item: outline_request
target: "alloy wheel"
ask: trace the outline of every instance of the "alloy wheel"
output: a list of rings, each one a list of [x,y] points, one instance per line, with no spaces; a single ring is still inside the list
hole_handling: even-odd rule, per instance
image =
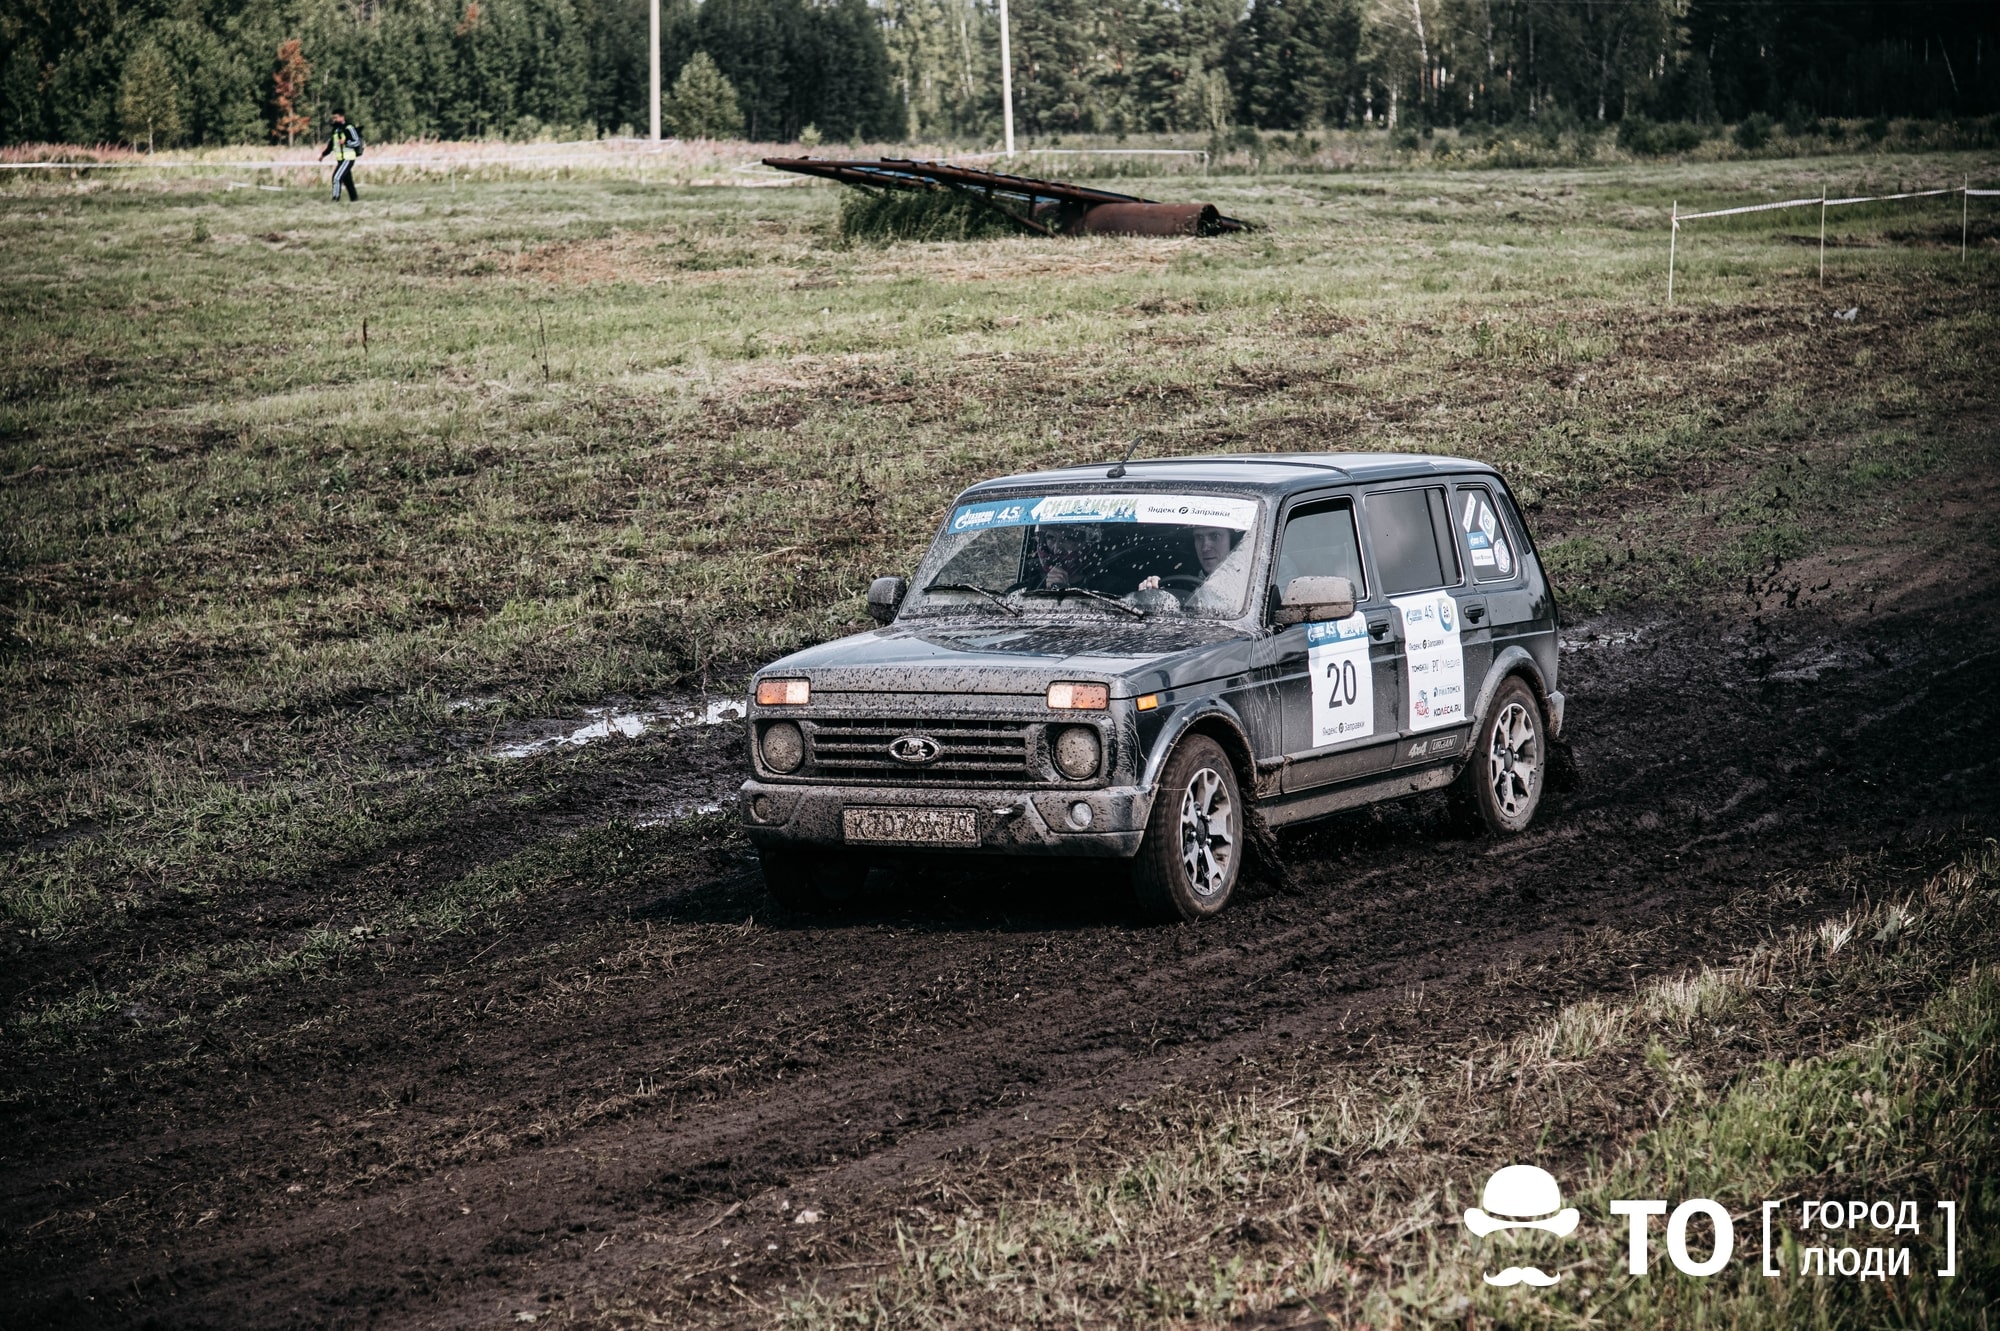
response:
[[[1488,767],[1495,803],[1502,814],[1509,819],[1517,818],[1532,804],[1541,756],[1541,747],[1535,722],[1527,707],[1518,702],[1509,702],[1499,714],[1492,731]]]
[[[1224,781],[1214,770],[1204,767],[1192,774],[1183,799],[1180,821],[1181,857],[1189,886],[1200,896],[1209,897],[1227,886],[1234,847],[1233,805]]]

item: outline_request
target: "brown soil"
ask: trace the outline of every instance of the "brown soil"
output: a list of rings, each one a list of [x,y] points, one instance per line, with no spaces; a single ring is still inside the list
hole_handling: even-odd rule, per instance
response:
[[[17,1326],[488,1326],[587,1306],[601,1290],[636,1290],[665,1320],[765,1320],[732,1289],[866,1275],[895,1214],[942,1165],[1027,1157],[1065,1126],[1163,1087],[1229,1085],[1311,1048],[1319,1058],[1362,1058],[1414,986],[1454,992],[1506,958],[1544,959],[1580,929],[1691,920],[1766,876],[1815,866],[1847,851],[1907,847],[2000,827],[1994,670],[2000,643],[2000,592],[1959,581],[1839,625],[1810,610],[1768,610],[1748,627],[1680,620],[1593,624],[1563,663],[1577,778],[1525,837],[1507,843],[1451,836],[1437,802],[1417,801],[1348,816],[1285,841],[1295,882],[1260,889],[1202,928],[1142,927],[1098,871],[1059,874],[909,865],[878,874],[860,911],[839,919],[786,918],[766,902],[750,853],[719,830],[696,836],[653,878],[571,882],[537,896],[533,913],[501,933],[375,942],[335,973],[255,988],[152,1036],[100,1042],[81,1053],[9,1053],[0,1072],[0,1297]],[[361,879],[423,882],[645,802],[647,787],[693,788],[738,759],[739,735],[708,733],[645,749],[570,791],[566,806],[528,824],[504,812],[269,901],[231,927],[252,938],[334,918]],[[109,987],[144,941],[205,926],[163,913],[110,942],[9,942],[0,997],[11,1010],[30,986],[70,991],[92,976]],[[1576,993],[1726,953],[1752,940],[1673,930],[1647,968],[1572,976]]]

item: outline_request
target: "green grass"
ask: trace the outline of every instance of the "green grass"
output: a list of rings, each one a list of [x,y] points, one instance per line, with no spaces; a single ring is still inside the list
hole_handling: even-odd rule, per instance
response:
[[[950,193],[851,190],[841,196],[839,212],[839,232],[846,239],[868,241],[961,241],[1014,235],[1020,228],[994,210],[964,196]]]
[[[1209,200],[1265,230],[1203,241],[991,239],[854,246],[841,242],[835,189],[670,188],[609,173],[364,185],[361,208],[331,208],[315,192],[224,191],[158,179],[4,184],[0,345],[0,833],[0,911],[20,930],[111,928],[152,901],[268,890],[544,783],[561,756],[503,768],[477,759],[494,727],[603,700],[728,686],[759,659],[861,626],[868,578],[911,567],[955,489],[998,472],[1142,452],[1424,449],[1486,458],[1514,478],[1573,615],[1642,604],[1706,605],[1800,557],[1866,543],[1991,542],[1993,522],[1975,513],[1944,534],[1904,531],[1896,516],[1932,478],[1990,462],[1995,273],[1989,220],[1969,264],[1958,263],[1955,220],[1925,204],[1841,214],[1824,289],[1791,221],[1725,219],[1683,232],[1676,307],[1663,306],[1666,206],[1993,174],[1991,154],[1456,172],[1432,169],[1174,177],[1143,192]]]

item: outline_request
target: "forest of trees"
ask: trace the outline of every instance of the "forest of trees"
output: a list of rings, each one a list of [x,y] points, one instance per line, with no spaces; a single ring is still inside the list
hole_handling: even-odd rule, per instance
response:
[[[2000,6],[1985,0],[1906,4],[1891,0],[1011,0],[1016,121],[1026,136],[1376,126],[1499,124],[1552,117],[1575,121],[1735,121],[1758,113],[1775,117],[1969,117],[2000,111]],[[120,142],[157,146],[269,141],[322,132],[329,111],[344,107],[374,139],[609,134],[647,125],[647,0],[13,0],[0,11],[0,142]],[[688,123],[763,140],[792,140],[808,129],[831,141],[992,137],[999,122],[997,4],[976,0],[662,0],[663,80],[710,107]]]

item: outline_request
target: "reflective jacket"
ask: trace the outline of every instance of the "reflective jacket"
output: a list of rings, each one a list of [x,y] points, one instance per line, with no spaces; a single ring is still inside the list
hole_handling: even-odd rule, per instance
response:
[[[361,137],[358,131],[352,124],[333,127],[329,145],[330,150],[336,161],[349,161],[357,159],[361,154]]]

